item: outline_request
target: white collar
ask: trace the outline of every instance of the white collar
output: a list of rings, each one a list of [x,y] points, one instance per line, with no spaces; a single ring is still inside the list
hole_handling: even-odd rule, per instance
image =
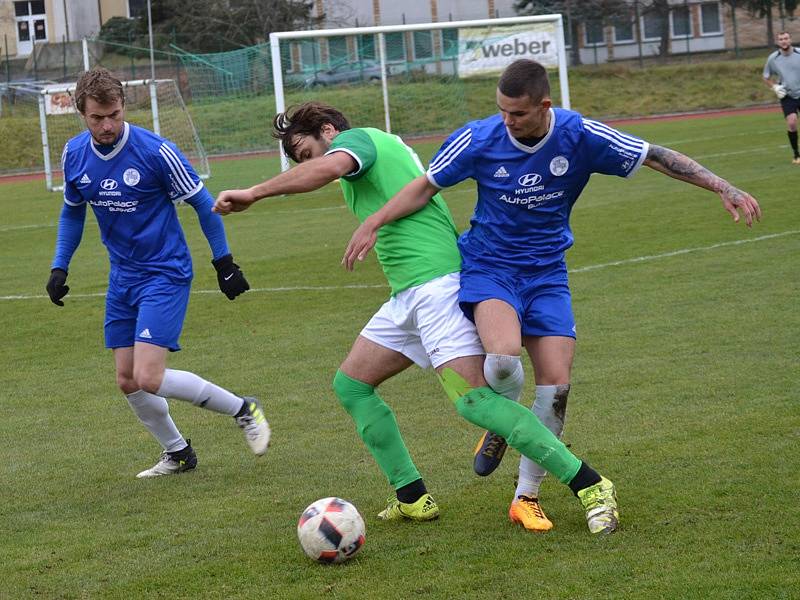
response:
[[[98,150],[93,138],[90,137],[90,144],[95,155],[104,160],[110,160],[120,153],[127,141],[129,136],[129,122],[124,122],[123,134],[110,153],[104,154]]]
[[[532,154],[539,150],[549,139],[554,130],[556,118],[555,112],[550,107],[549,112],[550,120],[548,132],[546,134],[535,146],[528,146],[522,143],[511,134],[506,126],[507,134],[512,144],[517,148],[527,153]]]

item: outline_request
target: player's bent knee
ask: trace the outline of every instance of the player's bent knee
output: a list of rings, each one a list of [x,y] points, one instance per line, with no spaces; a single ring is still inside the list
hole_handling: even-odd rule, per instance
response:
[[[337,370],[332,383],[333,390],[342,405],[348,413],[352,414],[357,407],[360,400],[373,394],[374,387],[370,385],[352,378],[348,376],[340,370]]]
[[[134,378],[137,388],[153,394],[157,394],[163,379],[163,372],[151,371],[138,371],[134,370]]]

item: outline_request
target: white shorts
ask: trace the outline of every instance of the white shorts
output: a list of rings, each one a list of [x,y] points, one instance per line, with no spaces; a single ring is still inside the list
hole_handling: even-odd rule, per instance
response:
[[[484,351],[474,324],[465,317],[458,304],[458,293],[460,285],[460,273],[452,273],[437,278],[421,285],[404,290],[386,302],[365,326],[360,335],[382,346],[401,353],[422,368],[437,367],[456,358],[468,356],[483,355]]]

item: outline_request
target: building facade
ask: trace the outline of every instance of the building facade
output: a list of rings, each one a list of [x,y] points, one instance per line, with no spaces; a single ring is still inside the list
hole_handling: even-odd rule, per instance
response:
[[[146,0],[0,0],[0,48],[5,56],[20,58],[28,56],[32,53],[35,45],[40,44],[72,42],[96,35],[103,23],[115,16],[128,17],[135,16],[146,4]]]

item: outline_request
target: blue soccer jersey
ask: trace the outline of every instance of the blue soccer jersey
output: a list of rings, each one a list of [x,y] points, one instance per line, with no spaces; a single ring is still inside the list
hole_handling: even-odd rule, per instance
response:
[[[572,208],[593,172],[628,177],[641,166],[648,152],[649,143],[567,110],[551,108],[549,131],[535,146],[526,146],[509,134],[499,114],[483,120],[471,122],[451,135],[430,163],[426,178],[438,188],[450,187],[469,177],[477,182],[478,198],[470,229],[460,236],[459,244],[465,264],[491,261],[491,266],[501,266],[518,271],[536,269],[562,261],[566,250],[573,245],[573,235],[569,223]]]
[[[191,258],[175,207],[176,203],[193,198],[205,187],[188,161],[173,143],[149,131],[126,122],[121,137],[111,151],[105,154],[93,143],[87,130],[67,142],[62,157],[64,176],[64,200],[67,205],[77,207],[85,203],[91,205],[100,229],[102,241],[108,250],[112,268],[140,274],[160,273],[177,280],[189,280],[192,276]],[[63,269],[67,265],[53,264]]]

